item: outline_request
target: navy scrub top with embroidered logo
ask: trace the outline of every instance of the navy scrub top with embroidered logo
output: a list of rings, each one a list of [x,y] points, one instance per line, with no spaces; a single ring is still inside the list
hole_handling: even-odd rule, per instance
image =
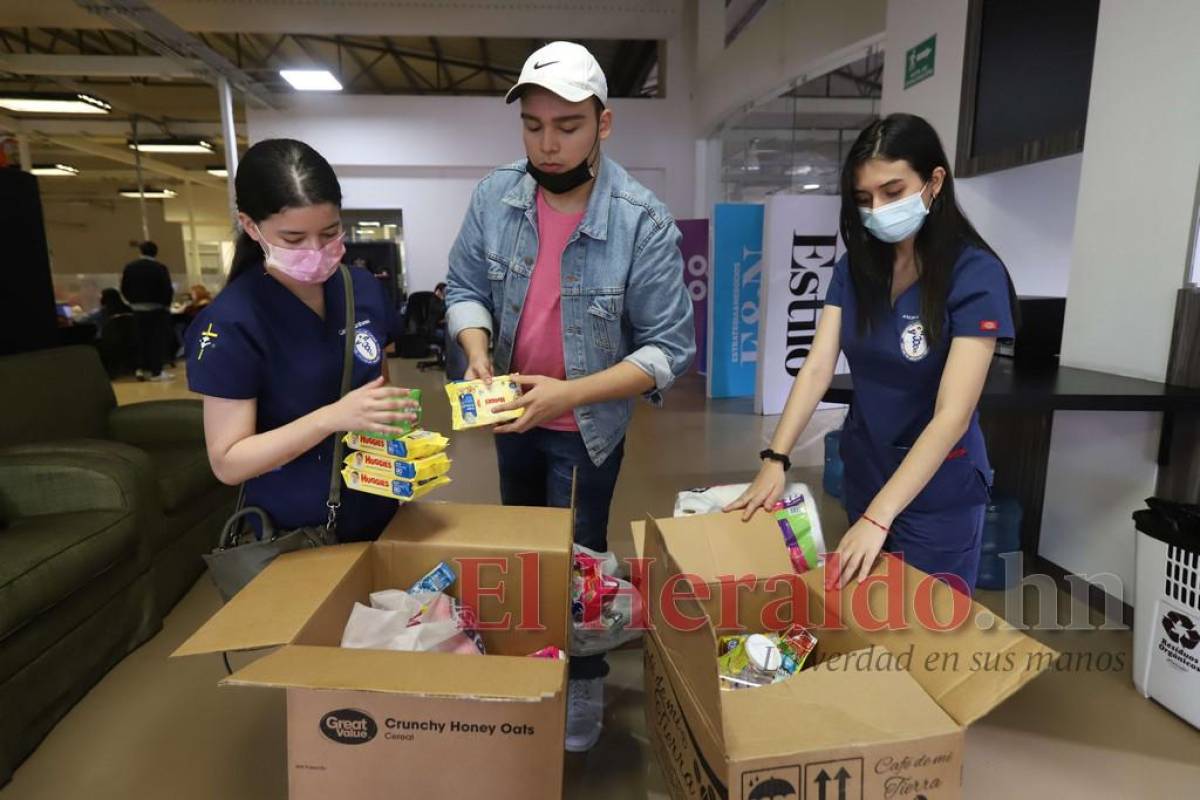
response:
[[[836,264],[824,304],[842,307],[841,346],[849,364],[854,383],[853,402],[843,430],[841,448],[844,463],[847,501],[861,512],[896,470],[909,448],[932,419],[952,337],[961,336],[1013,338],[1014,332],[1006,272],[996,256],[980,248],[967,246],[954,265],[946,308],[943,340],[936,348],[930,345],[921,322],[919,281],[898,297],[884,324],[874,324],[868,334],[858,335],[855,294],[845,254]],[[927,485],[906,509],[916,512],[980,506],[988,501],[991,472],[976,410],[965,434]]]
[[[345,299],[340,269],[324,283],[325,319],[321,319],[293,293],[257,266],[230,283],[197,317],[187,331],[187,371],[190,390],[211,397],[257,400],[256,431],[261,433],[281,427],[339,398],[344,349]],[[334,440],[330,437],[292,461],[246,483],[245,504],[264,507],[278,529],[324,524]],[[384,346],[393,338],[394,313],[378,280],[365,270],[351,267],[355,298],[356,331],[351,389],[361,386],[381,375]],[[343,490],[337,532],[340,541],[376,539],[396,511],[397,501],[359,492]]]

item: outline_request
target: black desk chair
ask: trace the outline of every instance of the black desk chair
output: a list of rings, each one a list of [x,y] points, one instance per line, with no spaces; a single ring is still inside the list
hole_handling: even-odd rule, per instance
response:
[[[101,333],[97,344],[102,362],[110,378],[114,378],[133,373],[138,365],[139,343],[136,321],[132,313],[125,313],[112,316],[101,326]]]
[[[397,338],[397,355],[402,358],[424,358],[432,354],[435,359],[417,362],[418,370],[445,369],[444,339],[445,304],[432,292],[415,292],[409,296],[404,314],[400,334]]]

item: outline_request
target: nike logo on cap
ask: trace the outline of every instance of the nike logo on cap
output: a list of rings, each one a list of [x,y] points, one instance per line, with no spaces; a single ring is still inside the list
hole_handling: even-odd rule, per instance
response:
[[[533,67],[534,70],[538,70],[544,67],[559,63],[559,61],[551,61],[553,62],[536,63]]]

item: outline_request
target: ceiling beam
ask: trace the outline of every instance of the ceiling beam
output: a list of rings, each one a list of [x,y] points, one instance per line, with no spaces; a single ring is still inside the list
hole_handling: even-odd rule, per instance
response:
[[[352,88],[356,81],[365,75],[381,94],[388,94],[387,88],[372,69],[377,63],[388,55],[386,52],[377,54],[375,58],[370,64],[366,64],[352,45],[347,44],[344,50],[360,71],[346,83],[347,88]]]
[[[101,145],[87,139],[72,137],[42,135],[43,139],[57,145],[80,152],[109,159],[124,164],[133,165],[137,162],[132,151]],[[206,174],[182,169],[156,159],[142,157],[140,161],[142,170],[224,190],[226,186],[225,181]]]
[[[103,119],[51,117],[22,117],[18,122],[29,129],[49,135],[68,136],[109,137],[125,140],[131,136],[131,123],[125,120]],[[220,123],[215,122],[172,122],[170,128],[173,135],[182,136],[197,136],[213,141],[221,137]]]
[[[413,92],[424,93],[421,87],[421,83],[429,90],[434,90],[434,85],[413,68],[394,46],[389,37],[385,36],[381,38],[386,50],[392,57],[397,65],[409,79]]]
[[[65,55],[57,54],[18,54],[0,53],[0,70],[23,75],[90,77],[132,77],[195,78],[200,68],[199,62],[193,62],[194,66],[190,67],[175,60],[160,56]]]
[[[479,37],[479,41],[482,63],[487,75],[488,85],[489,90],[496,91],[495,73],[492,68],[488,44],[486,37]]]
[[[221,54],[206,46],[196,37],[153,8],[144,0],[105,0],[102,4],[90,0],[75,0],[77,5],[111,23],[114,27],[131,32],[141,31],[147,34],[147,45],[163,56],[186,60],[194,59],[203,62],[205,79],[217,86],[223,78],[231,86],[267,108],[273,108],[272,96],[266,87],[238,68]]]

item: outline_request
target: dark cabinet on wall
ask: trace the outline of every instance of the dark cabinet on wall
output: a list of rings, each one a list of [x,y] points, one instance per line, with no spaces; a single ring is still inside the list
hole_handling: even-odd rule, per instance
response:
[[[28,351],[53,346],[57,340],[57,332],[53,290],[42,209],[37,180],[34,176],[15,168],[0,168],[0,242],[5,243],[0,258],[0,355]]]

